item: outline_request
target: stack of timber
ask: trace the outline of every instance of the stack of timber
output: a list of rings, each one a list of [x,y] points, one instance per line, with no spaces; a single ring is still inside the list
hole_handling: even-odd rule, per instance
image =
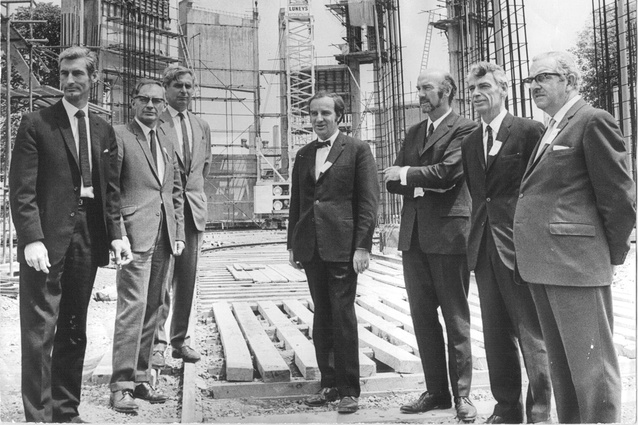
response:
[[[219,381],[210,388],[214,398],[255,397],[297,397],[318,391],[320,376],[311,339],[314,307],[308,289],[305,274],[288,265],[288,254],[283,244],[264,247],[254,247],[228,251],[218,251],[202,256],[199,277],[199,314],[212,312],[223,345],[225,361],[225,380]],[[424,382],[419,355],[404,284],[400,259],[374,255],[369,269],[359,276],[355,309],[359,325],[359,337],[362,392],[368,394],[392,390],[423,390]],[[614,288],[614,302],[616,326],[615,338],[618,354],[635,360],[635,288]],[[481,315],[476,283],[472,274],[469,297],[473,361],[475,372],[487,371],[483,341]],[[440,319],[445,336],[444,320]]]

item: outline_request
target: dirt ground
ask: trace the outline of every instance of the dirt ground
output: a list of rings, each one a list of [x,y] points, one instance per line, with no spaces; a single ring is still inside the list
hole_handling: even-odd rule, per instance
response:
[[[208,385],[221,377],[222,370],[222,350],[214,325],[205,313],[199,318],[197,326],[198,341],[197,348],[204,357],[198,364],[198,385],[204,422],[226,418],[240,419],[245,417],[261,415],[266,423],[269,415],[293,414],[306,412],[310,409],[299,400],[215,399],[209,398]],[[150,423],[179,422],[181,414],[181,361],[171,359],[169,354],[167,358],[168,367],[160,375],[157,388],[171,397],[165,405],[152,405],[140,400],[140,410],[137,416],[121,414],[109,409],[109,392],[107,384],[96,385],[87,380],[84,384],[80,412],[85,420],[95,423]],[[20,337],[17,299],[0,296],[0,355],[0,423],[24,422],[20,388]],[[89,308],[89,339],[85,364],[85,369],[93,370],[108,349],[112,338],[115,315],[115,301],[93,301]],[[390,393],[383,396],[361,397],[360,409],[394,409],[418,396],[420,393]],[[627,261],[618,271],[614,280],[614,286],[636,285],[636,254],[634,245]],[[635,375],[623,377],[624,391],[634,395],[633,401],[623,406],[623,423],[636,422]],[[94,291],[105,295],[114,294],[115,270],[111,268],[99,269]],[[477,401],[490,401],[492,396],[487,388],[475,388],[472,393],[472,398]],[[210,246],[223,244],[227,236],[213,235],[207,237],[206,243]],[[313,411],[335,411],[337,404],[333,403]],[[246,240],[255,240],[251,236],[245,235]]]

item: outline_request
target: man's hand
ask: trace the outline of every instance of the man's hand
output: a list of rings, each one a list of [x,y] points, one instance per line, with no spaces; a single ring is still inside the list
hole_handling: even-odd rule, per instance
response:
[[[127,237],[124,235],[122,239],[116,239],[111,242],[111,250],[113,254],[115,264],[119,267],[130,263],[133,259],[129,241]]]
[[[401,167],[397,166],[391,166],[384,169],[384,182],[386,183],[389,181],[400,181],[400,173]]]
[[[369,265],[370,258],[370,254],[368,251],[361,249],[357,249],[354,254],[353,263],[354,269],[357,274],[361,273],[367,269]]]
[[[301,263],[295,261],[293,251],[291,250],[289,250],[289,262],[292,267],[299,270],[303,269],[303,267],[301,264]]]
[[[182,253],[184,249],[185,245],[184,241],[178,240],[175,244],[175,256],[180,256]]]
[[[26,245],[24,252],[25,260],[28,266],[33,267],[35,270],[44,272],[45,274],[49,274],[49,268],[51,265],[49,261],[47,248],[45,246],[42,241],[36,241]]]

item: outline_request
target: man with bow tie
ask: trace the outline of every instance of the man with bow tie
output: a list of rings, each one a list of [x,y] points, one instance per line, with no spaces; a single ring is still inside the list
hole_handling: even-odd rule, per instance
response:
[[[404,196],[400,227],[398,249],[403,251],[403,266],[406,289],[425,377],[427,391],[416,400],[400,407],[403,413],[418,413],[436,409],[446,409],[452,406],[447,375],[448,371],[457,417],[463,421],[474,421],[477,412],[469,398],[472,374],[469,306],[467,302],[469,279],[466,251],[471,203],[461,164],[461,141],[476,128],[476,123],[460,116],[450,108],[457,86],[449,73],[428,69],[418,77],[417,86],[422,111],[428,115],[427,119],[409,129],[393,166],[383,170],[387,191]],[[449,359],[449,372],[446,363],[445,344],[437,310],[440,306],[446,324]]]
[[[291,182],[291,196],[287,245],[292,267],[305,270],[314,305],[313,340],[321,376],[321,391],[305,400],[308,406],[317,406],[339,399],[338,413],[351,413],[357,411],[360,392],[359,373],[359,347],[356,316],[354,306],[358,274],[368,268],[379,199],[376,163],[368,144],[343,134],[339,130],[338,125],[345,112],[344,102],[338,94],[319,91],[309,101],[310,117],[313,129],[319,139],[301,148],[296,155]],[[330,361],[330,352],[334,352],[334,360]]]

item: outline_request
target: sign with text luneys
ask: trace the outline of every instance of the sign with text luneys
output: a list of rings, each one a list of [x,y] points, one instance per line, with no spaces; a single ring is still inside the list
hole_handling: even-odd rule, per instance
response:
[[[265,182],[255,186],[254,191],[254,212],[258,214],[288,214],[290,205],[290,183],[286,182]]]

